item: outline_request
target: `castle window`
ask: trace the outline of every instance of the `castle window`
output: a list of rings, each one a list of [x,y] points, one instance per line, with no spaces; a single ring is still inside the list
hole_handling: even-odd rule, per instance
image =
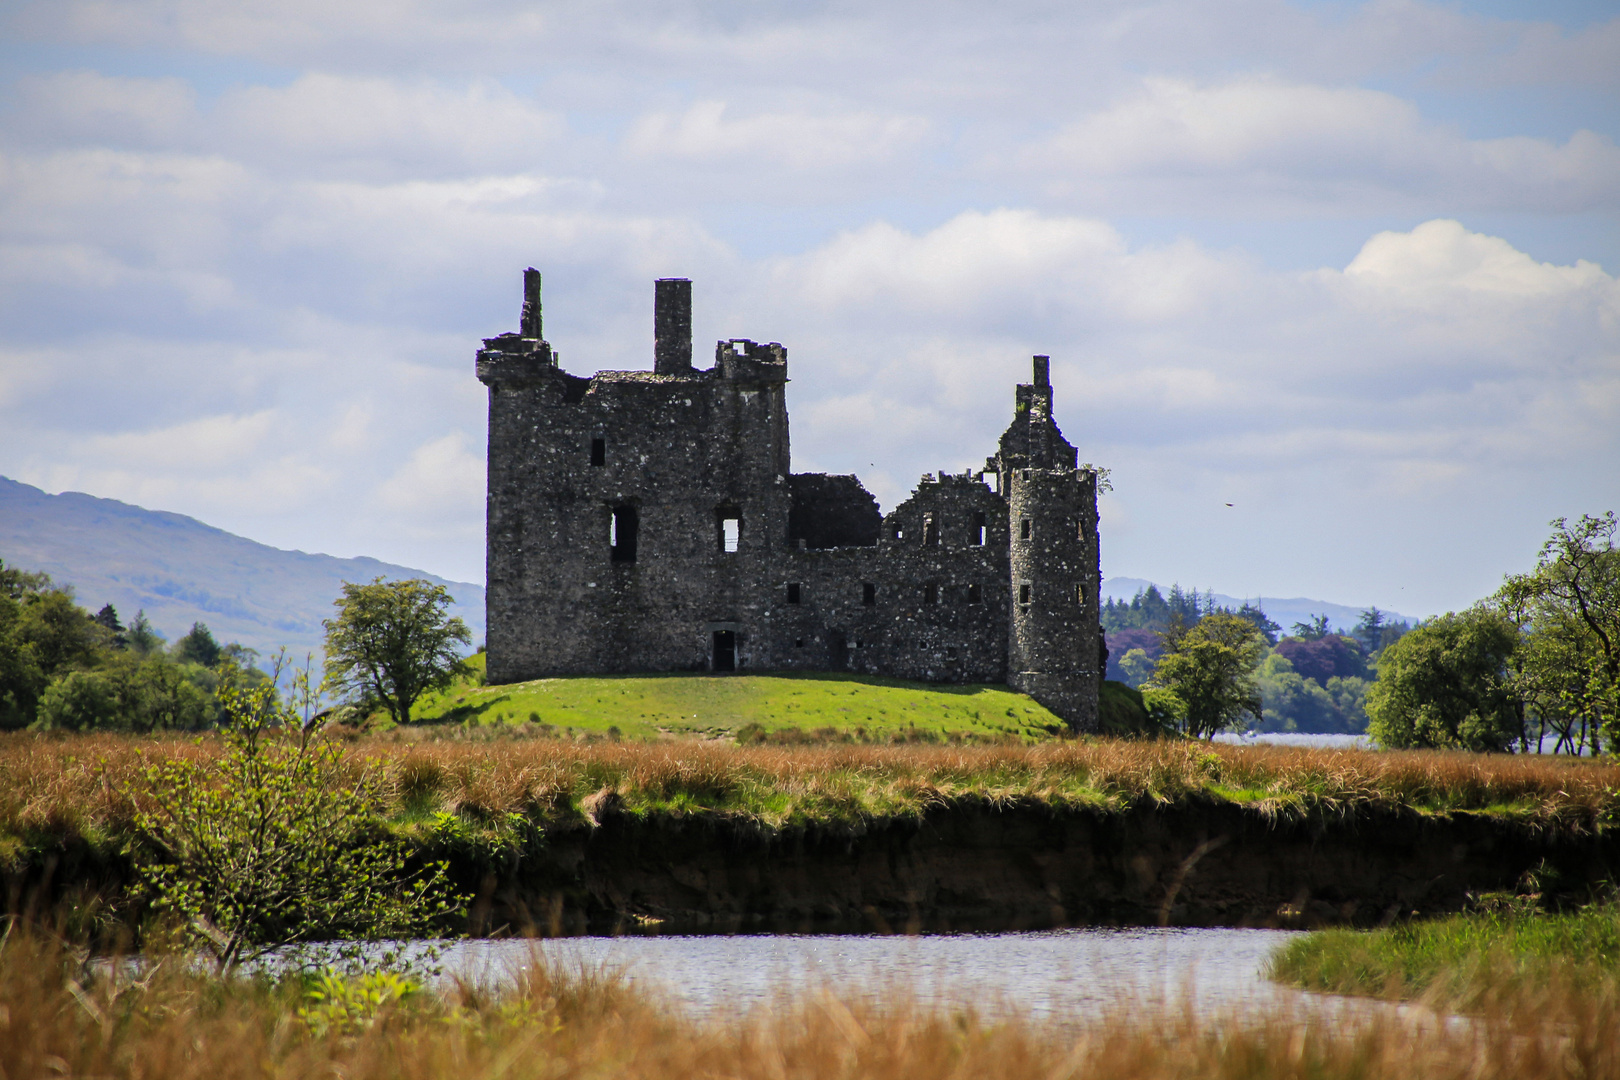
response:
[[[958,647],[948,647],[946,651],[946,658],[950,661],[955,661],[959,659],[959,651]]]
[[[970,584],[966,586],[965,603],[971,605],[982,603],[981,586],[978,584]]]
[[[971,544],[975,546],[982,546],[986,543],[987,521],[985,512],[977,512],[974,516],[970,532]]]
[[[862,602],[864,606],[875,606],[876,589],[874,583],[867,582],[862,584]]]
[[[605,464],[605,438],[597,437],[591,440],[590,449],[590,465],[595,466],[601,466]]]
[[[721,509],[717,514],[718,526],[717,538],[720,551],[726,553],[736,553],[740,547],[741,520],[739,511],[731,509]]]
[[[794,644],[796,648],[804,648],[804,639],[799,638],[795,640]]]
[[[1030,519],[1026,518],[1020,520],[1020,540],[1030,540],[1032,533],[1032,524]]]
[[[1076,602],[1083,605],[1086,603],[1086,587],[1084,583],[1079,583],[1076,589]]]
[[[632,563],[636,561],[638,525],[638,513],[635,507],[621,506],[612,509],[610,532],[611,561],[618,563]]]
[[[924,587],[924,603],[927,605],[934,605],[939,603],[939,586],[935,583],[927,583]]]
[[[1021,606],[1026,606],[1030,604],[1031,600],[1031,585],[1027,583],[1019,585],[1018,601]]]
[[[796,605],[801,603],[801,583],[788,583],[786,589],[786,602],[791,605]]]
[[[933,514],[928,514],[924,516],[923,534],[923,542],[925,546],[937,546],[939,542],[939,535],[938,524]]]

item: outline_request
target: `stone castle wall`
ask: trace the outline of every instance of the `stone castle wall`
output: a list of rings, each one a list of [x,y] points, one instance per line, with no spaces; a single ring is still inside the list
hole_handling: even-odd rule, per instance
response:
[[[587,380],[564,372],[542,334],[539,274],[529,271],[520,333],[486,339],[476,371],[489,390],[487,581],[489,680],[497,684],[555,675],[688,671],[841,671],[941,682],[1007,682],[1024,689],[1080,730],[1095,728],[1098,654],[1095,481],[1053,423],[1044,356],[1036,359],[1036,382],[1017,387],[1014,423],[981,474],[927,476],[909,498],[885,517],[855,477],[791,473],[786,401],[787,355],[783,346],[737,339],[718,343],[713,368],[691,366],[690,281],[666,278],[655,285],[655,371],[602,371]],[[1034,544],[1021,542],[1015,532],[1030,515],[1042,522]],[[1020,604],[1018,582],[1040,581],[1040,591]]]

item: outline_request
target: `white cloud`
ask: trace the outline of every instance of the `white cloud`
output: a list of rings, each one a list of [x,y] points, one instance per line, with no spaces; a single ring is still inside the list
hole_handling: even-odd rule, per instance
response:
[[[376,496],[378,503],[389,510],[406,514],[418,522],[449,518],[464,528],[477,520],[485,502],[485,463],[483,457],[468,451],[463,433],[454,432],[418,446],[401,467],[378,487]]]
[[[633,157],[672,158],[703,161],[721,171],[748,171],[764,165],[796,169],[837,170],[853,166],[881,164],[917,146],[928,134],[928,121],[916,116],[886,116],[864,111],[835,113],[773,112],[727,116],[728,103],[711,99],[695,103],[682,113],[656,112],[639,118],[626,137],[625,148]]]
[[[1562,212],[1620,208],[1620,150],[1610,138],[1579,130],[1563,144],[1527,137],[1469,140],[1452,129],[1426,121],[1412,104],[1384,91],[1355,87],[1329,87],[1246,76],[1210,86],[1165,77],[1145,79],[1140,91],[1107,108],[1084,115],[1022,153],[1018,162],[1056,196],[1129,205],[1161,205],[1188,197],[1254,212],[1266,206],[1364,212],[1378,207],[1423,205],[1443,197],[1448,205],[1476,209],[1530,208]]]
[[[1455,220],[1432,220],[1406,233],[1387,231],[1370,238],[1344,272],[1344,276],[1367,286],[1387,289],[1407,297],[1428,295],[1435,292],[1484,294],[1493,302],[1595,292],[1609,294],[1609,303],[1614,303],[1614,281],[1596,264],[1583,260],[1570,267],[1538,262],[1500,238],[1473,233]]]

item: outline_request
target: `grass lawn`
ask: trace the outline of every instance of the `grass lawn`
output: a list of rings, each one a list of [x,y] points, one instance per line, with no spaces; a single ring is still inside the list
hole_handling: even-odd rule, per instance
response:
[[[839,734],[880,741],[909,735],[1047,738],[1065,729],[1060,719],[1029,697],[999,685],[938,685],[842,674],[581,676],[546,679],[500,686],[481,686],[484,654],[472,658],[478,674],[419,701],[412,718],[417,723],[549,725],[562,733],[606,733],[615,728],[624,738],[647,739],[664,735],[734,736],[751,725],[766,734],[792,730],[808,734],[832,729]]]

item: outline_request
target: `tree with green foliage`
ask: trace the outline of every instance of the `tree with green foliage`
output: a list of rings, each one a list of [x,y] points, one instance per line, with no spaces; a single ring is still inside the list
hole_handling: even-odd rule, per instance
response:
[[[1525,643],[1514,665],[1513,684],[1539,719],[1541,737],[1549,725],[1556,731],[1558,749],[1577,752],[1620,745],[1620,551],[1613,546],[1618,522],[1613,511],[1597,517],[1585,515],[1573,526],[1563,517],[1550,523],[1555,530],[1539,553],[1536,568],[1527,574],[1509,576],[1490,603],[1520,627]]]
[[[1281,629],[1280,625],[1268,617],[1260,604],[1255,604],[1245,601],[1234,614],[1249,621],[1263,636],[1268,646],[1276,646]]]
[[[1379,677],[1367,692],[1368,733],[1383,748],[1460,748],[1479,751],[1506,751],[1522,739],[1523,723],[1518,700],[1509,679],[1509,665],[1519,644],[1519,630],[1509,618],[1483,607],[1427,620],[1386,648],[1379,662]]]
[[[107,603],[92,617],[94,622],[105,630],[110,644],[115,648],[127,648],[127,640],[124,635],[126,629],[121,623],[114,605]]]
[[[409,723],[413,704],[426,691],[446,687],[463,670],[461,648],[471,646],[472,636],[464,621],[447,613],[453,599],[444,587],[421,579],[388,582],[380,576],[368,585],[344,583],[342,596],[334,602],[339,615],[324,622],[327,685],[360,704],[379,703],[398,724]]]
[[[1183,728],[1189,736],[1211,738],[1219,731],[1239,725],[1246,716],[1262,717],[1263,703],[1255,672],[1267,652],[1263,636],[1250,620],[1233,614],[1220,612],[1205,616],[1189,629],[1174,622],[1164,637],[1165,649],[1146,688],[1170,691],[1184,705]]]
[[[338,941],[356,942],[423,936],[439,927],[459,905],[440,864],[412,870],[406,845],[377,830],[384,779],[377,763],[347,761],[340,746],[324,736],[309,707],[314,698],[307,669],[295,676],[293,700],[280,699],[273,685],[221,687],[220,699],[225,715],[225,754],[215,762],[174,757],[150,768],[145,777],[148,798],[135,820],[138,838],[130,848],[142,895],[157,913],[174,919],[190,942],[210,953],[221,972],[280,948]]]
[[[1310,622],[1297,622],[1293,624],[1293,636],[1306,641],[1313,641],[1320,640],[1332,633],[1329,617],[1325,614],[1309,616]]]
[[[40,699],[34,727],[41,730],[109,730],[142,733],[164,730],[199,730],[215,725],[220,714],[209,688],[218,686],[218,674],[192,665],[181,665],[159,654],[143,658],[125,653],[115,653],[96,669],[70,671],[52,682]]]
[[[126,635],[129,647],[143,656],[163,649],[164,637],[152,625],[141,608],[129,626]]]
[[[212,668],[219,663],[222,653],[222,648],[206,625],[195,621],[190,631],[175,642],[173,652],[176,659],[183,663],[193,663]]]
[[[4,560],[0,558],[0,596],[12,600],[22,600],[29,596],[42,593],[51,589],[51,577],[43,572],[32,572],[6,566]]]
[[[109,639],[106,631],[73,602],[71,591],[53,586],[48,575],[17,570],[0,564],[0,727],[14,728],[26,726],[35,720],[40,699],[55,678],[77,668],[93,666]]]

